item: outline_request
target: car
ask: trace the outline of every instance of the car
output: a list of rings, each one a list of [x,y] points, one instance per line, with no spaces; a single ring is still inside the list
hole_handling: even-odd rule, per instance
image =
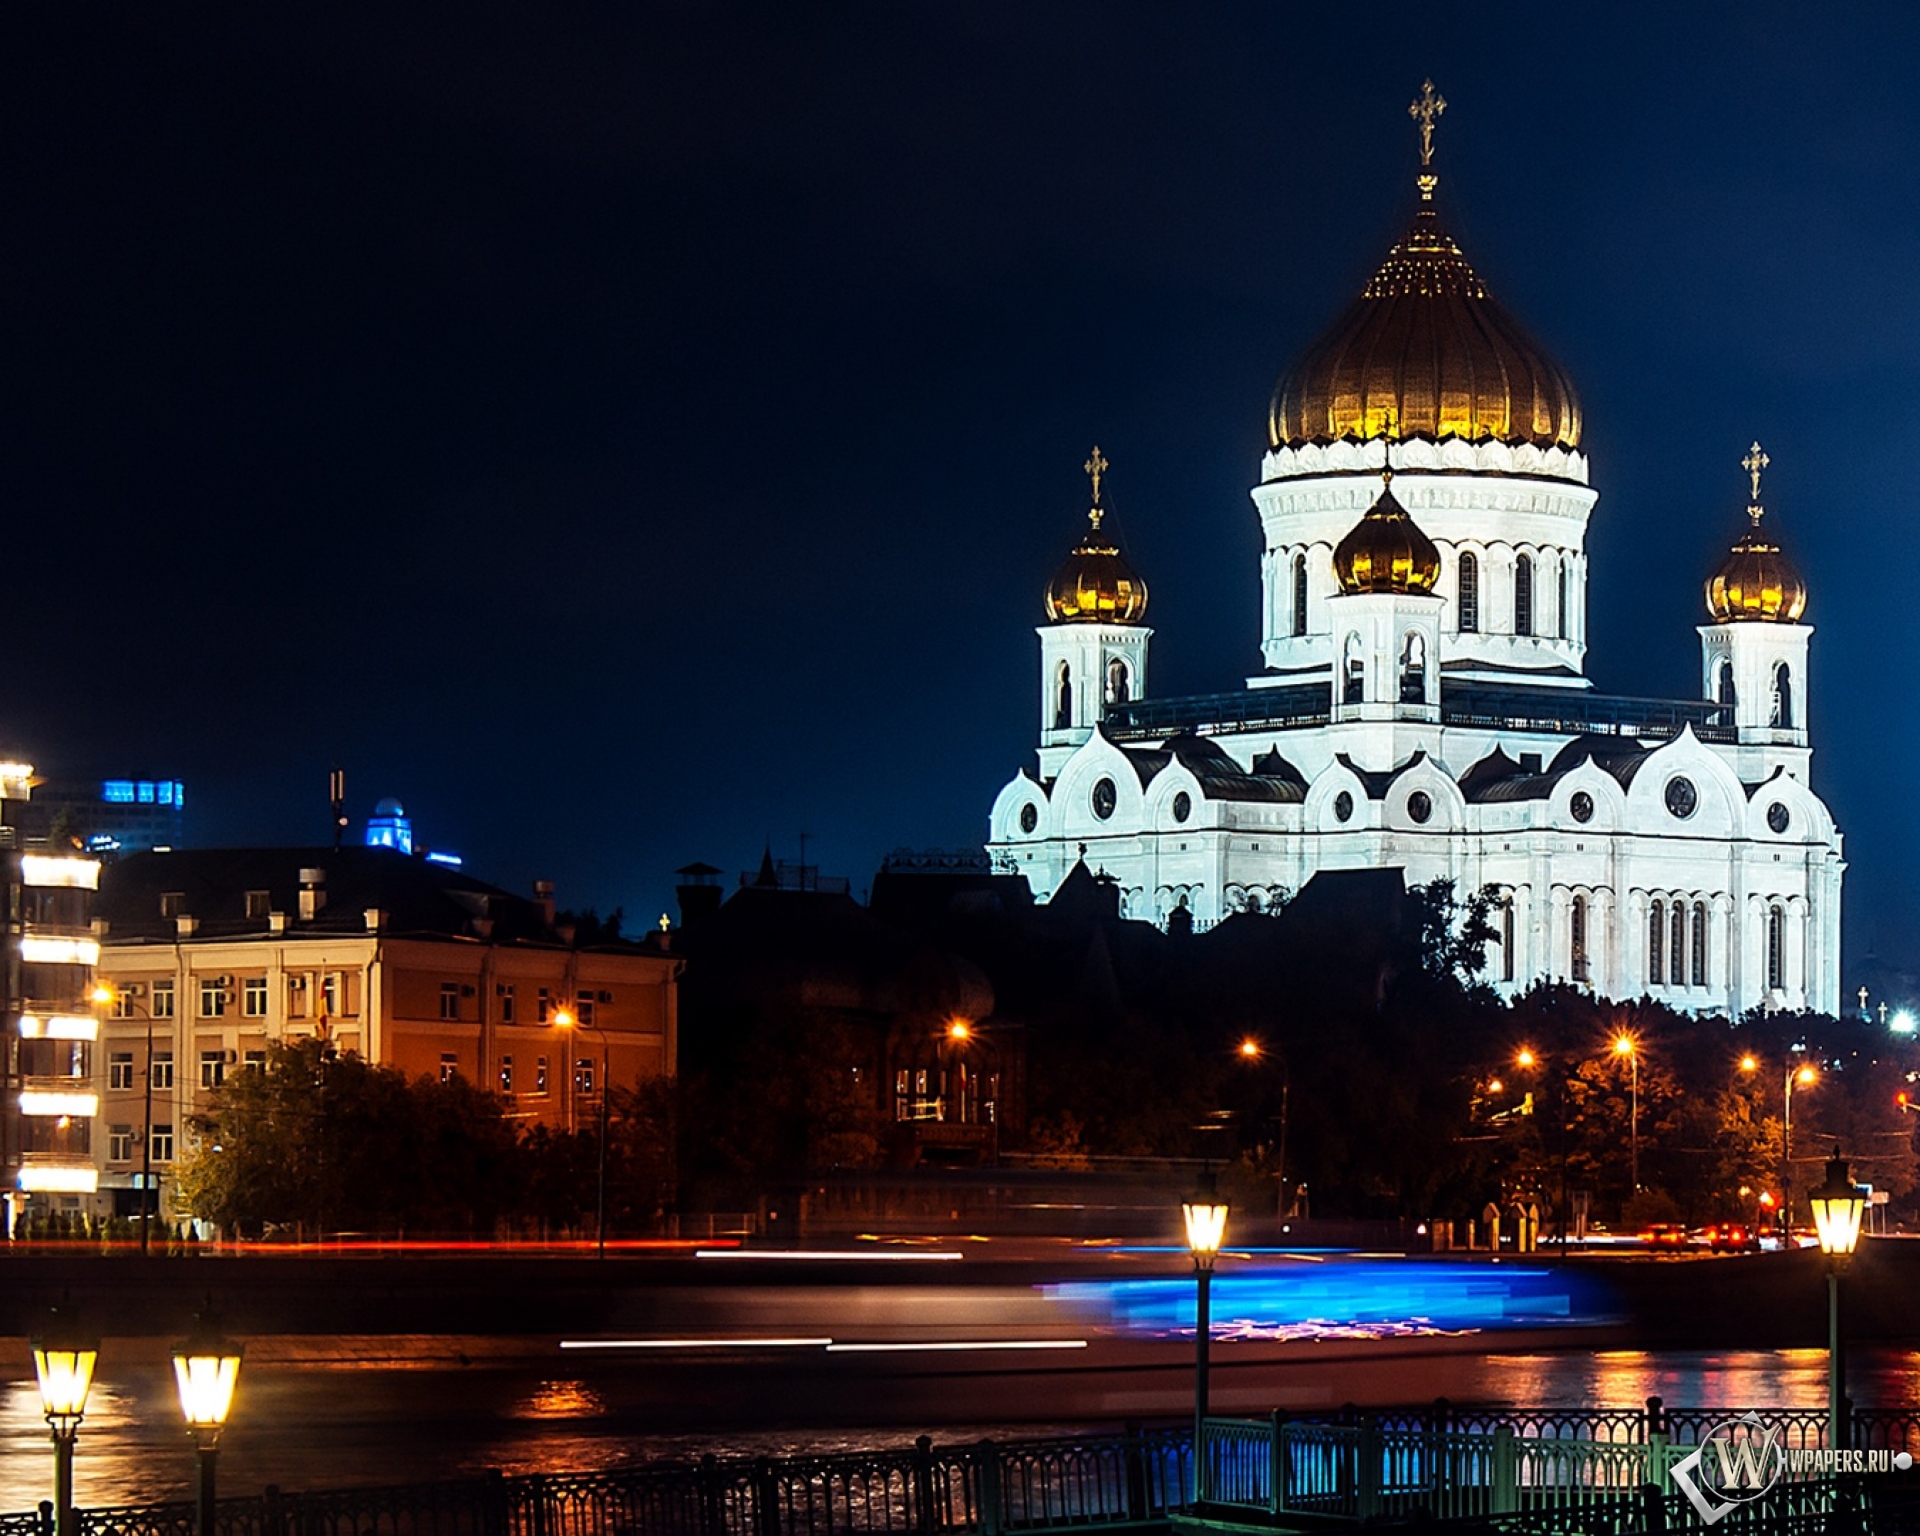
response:
[[[1690,1245],[1689,1234],[1685,1226],[1677,1223],[1651,1223],[1641,1231],[1640,1240],[1644,1246],[1656,1249],[1683,1249]]]
[[[1702,1235],[1707,1247],[1714,1252],[1756,1252],[1761,1250],[1760,1234],[1754,1229],[1739,1223],[1722,1223],[1705,1228]]]

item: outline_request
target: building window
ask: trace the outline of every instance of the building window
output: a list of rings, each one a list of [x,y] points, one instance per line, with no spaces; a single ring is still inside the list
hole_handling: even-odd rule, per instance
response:
[[[111,1016],[119,1020],[137,1017],[136,1004],[132,995],[138,988],[134,986],[116,988],[111,1007]]]
[[[1468,552],[1461,554],[1459,561],[1458,586],[1458,629],[1464,633],[1478,632],[1479,626],[1478,579],[1478,560],[1475,554]]]
[[[593,1095],[595,1091],[594,1070],[595,1063],[589,1056],[576,1059],[575,1070],[575,1085],[577,1092],[583,1095]]]
[[[1571,974],[1575,981],[1586,981],[1589,977],[1588,950],[1588,903],[1584,895],[1575,895],[1572,899],[1569,915]]]
[[[175,1005],[176,987],[173,979],[164,979],[153,982],[151,992],[151,1017],[156,1020],[169,1019],[175,1017]]]
[[[228,994],[224,984],[225,978],[201,978],[200,983],[200,1016],[207,1018],[216,1018],[224,1016]]]
[[[200,1052],[200,1085],[202,1089],[212,1089],[220,1087],[224,1083],[225,1071],[225,1052],[218,1050]]]
[[[1514,630],[1517,635],[1530,637],[1533,633],[1534,594],[1533,589],[1534,568],[1532,558],[1522,553],[1517,559],[1515,570]]]
[[[576,1023],[584,1027],[594,1026],[595,1021],[595,1003],[594,996],[590,991],[578,995],[576,1002]]]
[[[265,1073],[267,1061],[267,1053],[263,1050],[249,1050],[244,1053],[243,1062],[244,1069],[249,1072],[256,1072]]]
[[[1556,566],[1556,621],[1558,638],[1564,640],[1568,638],[1568,575],[1566,565],[1563,558]]]
[[[302,1018],[307,1017],[310,977],[305,975],[293,975],[288,977],[288,994],[287,1017],[292,1018]]]
[[[112,1124],[109,1129],[108,1148],[109,1162],[129,1162],[132,1156],[133,1130],[131,1124]]]
[[[171,1123],[151,1125],[149,1132],[149,1144],[151,1160],[156,1163],[170,1163],[174,1156],[174,1129]]]
[[[109,1058],[109,1090],[131,1090],[134,1086],[134,1071],[133,1056],[131,1052],[112,1052]]]
[[[1708,917],[1706,903],[1698,902],[1693,906],[1691,968],[1692,984],[1697,987],[1705,987],[1708,983],[1707,952]]]
[[[1648,943],[1649,947],[1648,966],[1648,980],[1651,985],[1659,985],[1663,979],[1662,947],[1665,930],[1665,903],[1656,899],[1651,905],[1649,917]]]
[[[247,890],[245,894],[245,917],[250,920],[262,920],[269,916],[271,909],[271,893],[266,890]]]
[[[514,1091],[514,1057],[510,1054],[500,1057],[499,1070],[499,1089],[501,1093],[511,1095]]]
[[[443,1020],[452,1020],[457,1021],[460,1017],[460,988],[457,982],[443,982],[440,987],[439,1008],[439,1017]]]
[[[160,901],[160,914],[163,919],[175,919],[185,914],[185,893],[177,891],[161,892]]]
[[[1292,560],[1292,633],[1294,637],[1301,637],[1307,634],[1308,583],[1306,559],[1304,553],[1297,553]]]
[[[1067,662],[1062,661],[1057,667],[1055,687],[1054,729],[1065,729],[1072,725],[1072,691],[1071,670]]]
[[[155,1090],[171,1090],[174,1085],[174,1060],[172,1051],[157,1051],[152,1055],[150,1073],[151,1086]]]
[[[1423,637],[1417,633],[1408,633],[1401,658],[1401,675],[1400,698],[1403,703],[1424,704],[1426,700],[1426,676],[1425,645]]]
[[[1364,679],[1365,665],[1360,638],[1356,633],[1348,636],[1344,649],[1344,672],[1342,702],[1348,704],[1361,703],[1364,697]]]
[[[1771,723],[1775,728],[1792,729],[1794,724],[1791,675],[1789,666],[1783,662],[1777,665],[1774,671],[1771,707]]]
[[[503,1024],[513,1024],[515,1020],[515,987],[511,984],[499,984],[496,989],[499,1005],[499,1021]]]
[[[1130,679],[1129,670],[1124,660],[1117,657],[1109,660],[1107,671],[1107,702],[1112,705],[1124,705],[1130,701]]]
[[[321,977],[320,992],[320,1016],[324,1019],[329,1019],[339,1016],[342,1012],[342,973],[326,973]]]
[[[1733,670],[1730,660],[1723,660],[1718,664],[1716,694],[1718,703],[1730,709],[1736,705],[1736,694]]]
[[[444,1084],[453,1081],[458,1074],[458,1055],[453,1053],[444,1053],[440,1056],[439,1081]]]
[[[549,1064],[548,1057],[542,1055],[536,1057],[533,1093],[543,1095],[549,1093]]]
[[[1784,911],[1777,903],[1769,908],[1767,918],[1766,950],[1767,984],[1769,991],[1783,990],[1784,986]]]
[[[244,978],[243,983],[243,1015],[249,1017],[265,1017],[268,1011],[268,982],[265,976]]]
[[[1510,891],[1501,907],[1501,937],[1502,981],[1514,982],[1516,973],[1515,934],[1515,918],[1513,897]]]
[[[551,995],[549,989],[545,987],[538,988],[536,1010],[536,1023],[545,1024],[549,1022],[552,1005]]]
[[[1685,959],[1686,951],[1686,910],[1684,902],[1675,901],[1671,910],[1671,934],[1669,964],[1669,975],[1671,984],[1676,987],[1684,986],[1686,979]]]

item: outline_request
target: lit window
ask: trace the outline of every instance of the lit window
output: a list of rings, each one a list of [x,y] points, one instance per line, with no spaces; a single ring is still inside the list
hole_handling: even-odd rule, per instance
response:
[[[445,982],[440,985],[439,1017],[444,1020],[458,1020],[460,1016],[460,989],[458,983]]]
[[[115,780],[104,782],[102,797],[105,802],[116,804],[129,804],[134,802],[135,796],[133,781]]]
[[[109,1090],[131,1090],[135,1085],[133,1055],[129,1052],[111,1052],[109,1059]]]
[[[149,1143],[151,1159],[154,1163],[170,1163],[174,1158],[174,1129],[171,1123],[151,1125],[149,1136]]]
[[[170,1090],[174,1085],[174,1060],[172,1051],[158,1051],[152,1055],[150,1078],[153,1090]]]
[[[453,1053],[443,1053],[440,1058],[439,1081],[444,1084],[452,1081],[458,1074],[458,1055]]]
[[[549,1090],[549,1065],[548,1058],[543,1055],[536,1058],[534,1089],[535,1094],[546,1094]]]
[[[511,1053],[500,1057],[499,1074],[499,1089],[504,1094],[512,1094],[514,1090],[514,1060]]]
[[[245,978],[243,984],[243,1015],[250,1017],[264,1017],[268,1011],[268,982],[265,976]]]
[[[133,1141],[133,1127],[129,1124],[112,1124],[109,1129],[108,1150],[109,1162],[126,1162],[131,1160]]]
[[[156,791],[153,781],[138,781],[136,788],[136,797],[138,804],[154,804]]]
[[[595,1092],[594,1071],[594,1063],[591,1058],[583,1057],[576,1060],[575,1075],[576,1090],[583,1095],[591,1095]]]
[[[225,1052],[218,1050],[200,1052],[200,1086],[204,1089],[212,1089],[220,1087],[224,1083],[225,1069]]]
[[[157,803],[164,806],[171,806],[174,802],[174,785],[169,781],[161,781],[156,785]]]

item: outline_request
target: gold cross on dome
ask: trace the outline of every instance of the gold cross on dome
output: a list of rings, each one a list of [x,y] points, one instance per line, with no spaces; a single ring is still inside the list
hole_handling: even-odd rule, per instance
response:
[[[1090,457],[1083,466],[1083,470],[1091,478],[1093,506],[1097,508],[1100,503],[1102,476],[1110,466],[1096,443]]]
[[[1770,464],[1770,458],[1763,450],[1759,442],[1755,440],[1746,456],[1740,461],[1743,468],[1749,473],[1751,482],[1751,500],[1757,507],[1760,499],[1760,488],[1762,471]]]
[[[1409,115],[1419,123],[1421,139],[1421,164],[1423,168],[1430,166],[1433,152],[1434,123],[1447,107],[1445,99],[1436,93],[1430,78],[1423,82],[1422,95],[1408,107]]]

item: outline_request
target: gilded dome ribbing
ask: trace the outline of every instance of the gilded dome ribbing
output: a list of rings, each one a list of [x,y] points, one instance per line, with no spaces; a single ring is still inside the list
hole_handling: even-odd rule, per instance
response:
[[[1352,438],[1364,441],[1390,429],[1398,436],[1576,447],[1580,437],[1580,409],[1570,378],[1493,298],[1429,203],[1424,204],[1359,297],[1277,385],[1270,407],[1270,443],[1275,447]]]
[[[1121,554],[1116,543],[1102,530],[1103,512],[1098,506],[1089,513],[1090,529],[1055,573],[1046,590],[1046,609],[1049,622],[1077,622],[1138,623],[1145,617],[1148,596],[1146,585]]]
[[[1797,622],[1806,609],[1808,592],[1803,578],[1777,545],[1764,537],[1761,531],[1761,508],[1752,507],[1753,523],[1705,585],[1706,606],[1715,623],[1754,621],[1789,623]]]
[[[1392,593],[1430,595],[1440,575],[1440,551],[1411,518],[1386,483],[1372,507],[1336,547],[1333,556],[1334,573],[1343,593]]]

